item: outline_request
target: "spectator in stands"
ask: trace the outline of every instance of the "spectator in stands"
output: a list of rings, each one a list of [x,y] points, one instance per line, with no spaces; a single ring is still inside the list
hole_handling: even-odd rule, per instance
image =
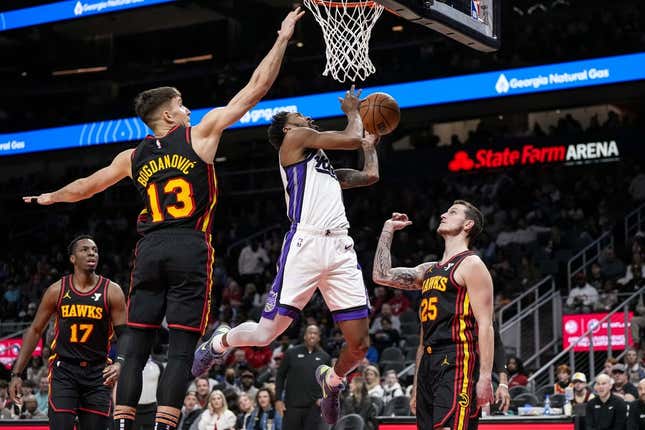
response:
[[[383,387],[380,384],[380,372],[376,366],[370,365],[364,368],[363,375],[364,380],[368,391],[368,395],[382,400],[384,393]]]
[[[514,356],[510,356],[507,358],[506,367],[509,375],[509,379],[508,383],[509,389],[515,386],[526,386],[528,383],[528,378],[524,369],[522,361],[518,357]]]
[[[242,370],[240,377],[240,383],[238,386],[240,392],[245,394],[254,399],[257,394],[258,390],[255,386],[255,374],[250,370]]]
[[[621,363],[617,363],[612,368],[612,375],[614,382],[612,389],[612,393],[622,398],[627,402],[630,402],[638,398],[638,392],[635,386],[628,381],[627,369],[625,365]]]
[[[611,280],[606,280],[600,291],[599,295],[598,300],[594,305],[594,310],[598,312],[607,312],[613,309],[618,303],[618,293],[615,282]]]
[[[598,396],[588,401],[586,406],[585,423],[586,430],[625,430],[626,424],[627,407],[625,401],[612,393],[612,379],[608,376],[604,374],[600,374],[596,378],[595,388]]]
[[[370,399],[366,382],[362,376],[356,375],[351,380],[349,394],[345,399],[342,406],[342,415],[353,414],[357,414],[361,416],[365,424],[365,430],[376,430],[376,417],[378,412],[375,405]]]
[[[556,372],[557,381],[554,385],[553,394],[564,394],[567,387],[572,387],[571,374],[571,370],[568,365],[562,364],[557,367]]]
[[[384,349],[390,347],[398,345],[400,338],[399,332],[393,328],[391,322],[390,318],[386,317],[382,317],[380,321],[381,325],[381,328],[373,333],[372,336],[373,343],[379,354],[380,355]]]
[[[629,382],[633,384],[638,384],[641,380],[645,378],[645,369],[639,361],[639,357],[638,350],[632,347],[627,349],[624,358],[624,363],[627,370],[628,378]]]
[[[395,370],[389,370],[385,372],[384,378],[384,382],[382,386],[384,391],[383,398],[384,404],[388,403],[395,397],[404,395],[402,388],[398,380],[397,374]]]
[[[574,288],[572,288],[566,302],[569,312],[574,313],[580,313],[578,312],[586,313],[591,312],[594,304],[598,299],[598,291],[586,282],[586,278],[584,272],[579,272],[575,277],[574,284]]]
[[[572,380],[574,392],[574,397],[572,400],[572,404],[573,406],[585,404],[590,400],[595,397],[591,390],[587,385],[587,379],[585,374],[581,372],[577,372],[573,374]]]
[[[210,391],[210,386],[208,378],[204,377],[199,377],[195,379],[196,397],[199,406],[203,409],[207,407]]]
[[[7,288],[3,296],[6,304],[5,311],[5,317],[10,316],[15,316],[18,312],[18,308],[21,296],[21,292],[19,288],[15,285],[13,283],[9,283],[6,288]]]
[[[374,296],[370,299],[371,305],[371,309],[372,315],[376,315],[382,312],[382,305],[386,303],[388,299],[387,298],[387,292],[384,286],[376,286],[374,289]]]
[[[275,404],[274,395],[270,390],[263,388],[257,392],[256,399],[256,406],[251,415],[247,423],[246,430],[282,430],[282,415],[276,411]]]
[[[44,376],[40,378],[39,385],[39,389],[35,395],[36,399],[38,403],[38,410],[47,416],[48,410],[49,383],[48,376]]]
[[[387,303],[382,303],[380,314],[374,319],[370,328],[370,333],[374,333],[382,328],[381,322],[382,318],[387,318],[390,320],[392,328],[398,332],[400,332],[400,320],[398,316],[393,315],[391,306]]]
[[[33,356],[30,360],[27,370],[27,379],[29,379],[36,385],[40,384],[41,378],[48,376],[49,369],[43,362],[42,356]],[[33,317],[29,320],[29,321],[33,320]]]
[[[188,391],[185,396],[183,406],[181,410],[181,416],[177,430],[189,430],[193,423],[201,413],[201,408],[198,403],[195,391]]]
[[[600,265],[595,261],[591,266],[590,274],[588,278],[588,283],[598,291],[601,290],[605,282],[605,278],[602,273]]]
[[[43,420],[47,419],[47,415],[43,414],[42,412],[38,410],[38,403],[34,395],[26,396],[23,400],[23,412],[21,415],[21,419],[38,419]]]
[[[291,344],[289,334],[283,333],[279,338],[278,342],[278,346],[273,349],[272,354],[272,358],[274,361],[278,353],[282,358],[285,352],[294,346]]]
[[[394,289],[393,292],[393,297],[387,302],[391,307],[392,315],[397,316],[404,312],[410,308],[410,300],[404,295],[402,290]]]
[[[608,279],[617,280],[622,277],[625,276],[626,270],[625,264],[621,260],[617,258],[613,246],[608,246],[603,252],[599,260],[599,261],[603,275]]]
[[[245,351],[245,359],[249,366],[259,373],[263,371],[267,367],[271,361],[272,355],[272,350],[267,346],[262,347],[256,346],[252,347],[249,346],[241,348]]]
[[[211,430],[215,429],[220,430],[229,430],[233,429],[236,423],[236,417],[233,412],[230,411],[224,394],[220,390],[215,390],[209,395],[208,407],[203,410],[191,427],[191,430]]]
[[[255,406],[253,401],[243,392],[238,399],[238,407],[240,411],[237,417],[235,428],[237,430],[245,430],[249,422]]]
[[[610,358],[607,358],[603,365],[603,369],[602,373],[603,373],[611,377],[612,375],[612,369],[614,365],[618,363],[617,359],[613,357],[608,357]]]
[[[642,300],[642,296],[641,296],[637,305],[635,314],[630,322],[631,326],[631,332],[633,345],[636,349],[640,349],[641,341],[645,332],[645,305]]]
[[[242,249],[238,258],[238,270],[242,284],[246,284],[248,282],[254,282],[263,273],[265,268],[270,262],[270,260],[266,251],[259,242],[259,241],[255,239],[251,241]]]
[[[629,414],[627,426],[627,430],[640,430],[645,428],[645,378],[644,380],[639,381],[637,387],[639,395],[638,400],[635,401],[629,404]]]

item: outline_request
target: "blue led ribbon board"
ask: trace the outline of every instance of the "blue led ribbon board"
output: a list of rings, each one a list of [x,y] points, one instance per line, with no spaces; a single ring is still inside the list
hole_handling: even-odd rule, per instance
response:
[[[78,0],[70,0],[45,5],[0,12],[0,31],[6,31],[24,27],[32,26],[72,19],[76,19],[135,8],[149,6],[177,1],[175,0],[88,0],[84,1]]]
[[[385,92],[391,94],[398,102],[402,109],[494,98],[506,97],[621,83],[645,79],[645,53],[626,55],[476,74],[366,88],[363,92],[364,97],[374,92]],[[0,134],[0,156],[67,148],[132,141],[141,139],[151,133],[139,118],[122,118],[91,123],[37,130]],[[342,116],[338,100],[345,92],[340,91],[311,95],[262,101],[230,128],[239,128],[268,125],[273,114],[281,111],[300,112],[317,119]],[[192,124],[197,124],[211,107],[193,110],[191,117]]]

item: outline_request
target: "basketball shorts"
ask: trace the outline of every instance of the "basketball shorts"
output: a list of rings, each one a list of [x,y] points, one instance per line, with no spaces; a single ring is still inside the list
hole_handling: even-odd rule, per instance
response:
[[[85,363],[80,364],[56,358],[52,361],[49,373],[49,404],[48,413],[50,417],[55,413],[67,413],[78,414],[83,412],[96,414],[104,416],[110,416],[112,412],[111,387],[103,385],[104,380],[102,373],[107,364]]]
[[[326,230],[300,224],[291,228],[285,236],[281,253],[277,266],[277,275],[267,296],[265,307],[262,316],[271,320],[278,314],[296,318],[318,288],[320,291],[336,322],[366,318],[369,311],[369,303],[362,273],[358,264],[353,241],[345,229],[334,229]]]
[[[203,334],[207,324],[210,302],[210,297],[213,280],[212,275],[214,251],[210,243],[210,237],[201,232],[185,229],[165,229],[148,233],[137,244],[128,300],[128,326],[140,328],[159,328],[165,315],[169,327]]]
[[[477,406],[475,389],[478,377],[479,365],[477,354],[470,346],[458,345],[451,345],[444,348],[426,351],[420,361],[417,378],[416,405],[417,426],[419,430],[430,430],[448,428],[455,430],[477,430],[479,410]]]

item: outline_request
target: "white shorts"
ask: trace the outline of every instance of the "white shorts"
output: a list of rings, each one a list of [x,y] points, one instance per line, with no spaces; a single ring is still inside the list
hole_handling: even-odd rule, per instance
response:
[[[341,321],[367,318],[369,311],[369,302],[363,278],[354,248],[354,242],[345,229],[325,230],[300,224],[291,228],[285,236],[281,253],[277,266],[277,274],[267,298],[262,317],[273,319],[277,313],[295,318],[309,301],[316,290],[319,289],[336,322]]]

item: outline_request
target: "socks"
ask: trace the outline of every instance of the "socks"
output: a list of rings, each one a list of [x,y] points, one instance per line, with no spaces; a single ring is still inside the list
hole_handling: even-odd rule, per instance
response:
[[[136,408],[130,406],[120,405],[116,405],[114,412],[114,424],[113,428],[116,430],[131,430],[133,426],[135,418],[136,412]]]
[[[167,406],[158,406],[155,419],[155,423],[154,430],[176,430],[178,424],[180,413],[179,409]]]
[[[327,376],[327,384],[331,387],[335,387],[341,384],[342,383],[344,378],[339,376],[336,374],[335,369],[332,368],[328,373]]]
[[[211,346],[212,350],[216,353],[221,353],[225,352],[226,348],[223,344],[223,334],[221,334],[214,337],[211,342]]]

